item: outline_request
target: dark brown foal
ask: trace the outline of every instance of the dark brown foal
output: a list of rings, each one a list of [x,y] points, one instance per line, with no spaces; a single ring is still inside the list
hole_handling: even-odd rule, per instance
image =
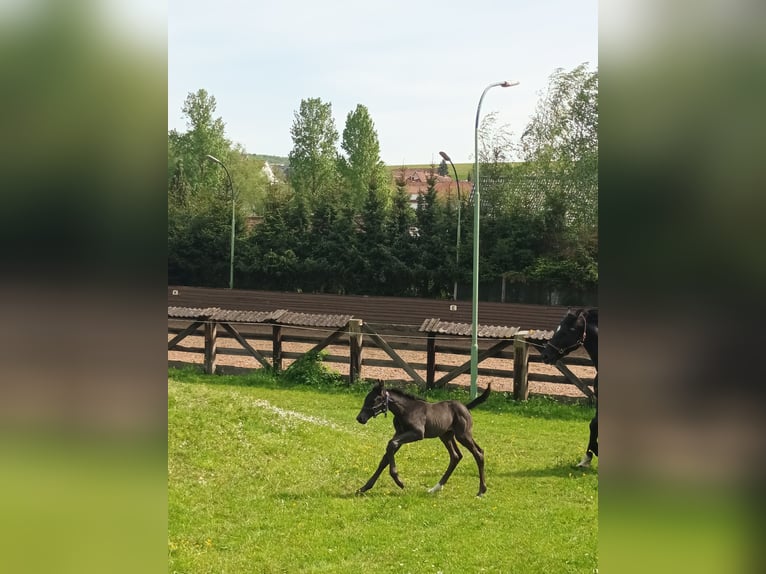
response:
[[[392,412],[395,433],[388,445],[377,469],[368,481],[356,492],[363,493],[373,487],[383,470],[388,466],[391,477],[400,488],[405,488],[399,477],[395,462],[395,454],[403,444],[415,442],[425,438],[440,438],[446,447],[450,457],[449,466],[440,480],[429,492],[441,490],[462,458],[462,454],[458,448],[458,442],[464,446],[474,455],[479,471],[479,490],[477,496],[482,496],[486,491],[484,468],[484,452],[474,440],[472,436],[472,418],[469,410],[484,402],[490,393],[490,384],[479,397],[467,404],[452,400],[431,403],[397,389],[386,389],[381,380],[367,395],[357,418],[358,423],[364,424],[371,418],[383,413]]]

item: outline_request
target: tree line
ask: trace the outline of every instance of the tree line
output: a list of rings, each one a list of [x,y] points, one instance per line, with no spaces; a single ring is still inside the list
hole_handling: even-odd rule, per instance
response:
[[[314,97],[302,100],[291,127],[293,146],[284,178],[271,183],[262,172],[263,163],[226,138],[224,121],[215,115],[216,99],[204,90],[189,94],[182,109],[188,130],[168,133],[168,279],[171,284],[217,287],[228,286],[232,201],[236,220],[234,284],[236,288],[353,294],[450,298],[456,281],[461,287],[458,298],[470,298],[473,232],[471,195],[464,181],[461,195],[436,196],[436,174],[446,166],[432,166],[427,192],[419,197],[413,210],[401,169],[395,177],[381,160],[378,136],[368,109],[361,103],[347,115],[342,133],[337,131],[330,103]],[[501,280],[507,291],[506,299],[539,303],[592,304],[598,281],[598,74],[583,64],[570,71],[555,70],[532,118],[516,144],[507,126],[498,126],[495,113],[486,115],[479,131],[481,172],[480,298],[494,298]],[[233,186],[222,168],[207,158],[211,154],[227,167]],[[456,242],[460,200],[460,244]]]

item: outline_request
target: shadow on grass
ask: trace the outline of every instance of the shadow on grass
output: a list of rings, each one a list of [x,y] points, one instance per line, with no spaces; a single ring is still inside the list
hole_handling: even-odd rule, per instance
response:
[[[559,465],[543,468],[538,468],[496,472],[495,475],[514,477],[528,478],[555,477],[565,478],[592,475],[598,475],[597,468],[593,468],[585,469],[576,467],[577,461],[570,464]]]
[[[369,498],[379,498],[390,497],[390,494],[382,491],[379,496],[374,496],[373,491],[365,493],[357,493],[359,486],[349,486],[348,488],[342,487],[330,490],[326,489],[307,490],[302,492],[285,492],[275,493],[273,497],[276,500],[293,501],[300,502],[309,500],[328,499],[345,500]]]

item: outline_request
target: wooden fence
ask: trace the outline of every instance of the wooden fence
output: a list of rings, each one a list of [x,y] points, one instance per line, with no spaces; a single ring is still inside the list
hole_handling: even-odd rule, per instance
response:
[[[285,360],[296,360],[308,353],[331,349],[337,354],[327,352],[324,362],[349,365],[348,383],[364,378],[364,367],[380,367],[400,370],[407,374],[407,379],[424,388],[442,388],[457,377],[470,371],[470,324],[444,322],[437,318],[427,319],[419,327],[368,323],[349,315],[320,315],[277,310],[268,312],[168,307],[168,350],[203,355],[203,370],[208,373],[234,373],[250,370],[218,364],[219,355],[251,356],[264,368],[281,371]],[[579,379],[567,366],[592,364],[586,357],[567,357],[556,365],[562,376],[529,372],[529,363],[542,362],[537,350],[552,335],[551,331],[525,330],[515,327],[479,325],[478,375],[506,378],[512,381],[513,394],[516,399],[527,400],[529,381],[576,385],[591,403],[594,399],[593,379]],[[480,364],[488,358],[505,359],[511,368],[485,368]],[[388,358],[365,357],[364,349],[372,346],[382,350]],[[464,360],[459,365],[439,363],[438,358],[445,355],[457,356]],[[425,359],[425,363],[408,361],[401,356],[400,351],[410,351]],[[203,347],[181,345],[190,336],[203,337]],[[287,343],[299,343],[307,349],[299,352],[285,350]],[[221,339],[236,341],[236,346],[218,345]],[[426,371],[425,380],[417,371]],[[257,345],[256,341],[271,343]]]

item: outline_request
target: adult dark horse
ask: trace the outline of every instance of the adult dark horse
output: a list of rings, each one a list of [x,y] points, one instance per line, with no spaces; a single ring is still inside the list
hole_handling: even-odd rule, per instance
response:
[[[598,371],[598,309],[569,309],[567,313],[556,329],[553,336],[541,351],[542,358],[545,363],[553,364],[582,345]],[[576,467],[585,468],[590,466],[593,455],[598,456],[598,374],[596,374],[594,385],[594,391],[596,395],[596,413],[590,424],[590,433],[589,442],[584,457]]]
[[[369,392],[357,417],[358,423],[365,424],[370,418],[389,411],[392,413],[395,432],[377,469],[368,481],[356,492],[363,493],[373,487],[383,470],[388,466],[391,477],[400,488],[405,488],[399,477],[395,462],[395,454],[403,444],[415,442],[425,438],[440,438],[446,447],[450,457],[449,466],[439,481],[429,492],[441,490],[462,458],[457,442],[463,445],[474,455],[479,471],[479,487],[478,496],[482,496],[486,491],[484,468],[484,453],[472,437],[472,418],[469,410],[484,402],[490,393],[490,384],[481,395],[466,405],[458,401],[452,400],[431,403],[397,389],[385,387],[383,380]]]

